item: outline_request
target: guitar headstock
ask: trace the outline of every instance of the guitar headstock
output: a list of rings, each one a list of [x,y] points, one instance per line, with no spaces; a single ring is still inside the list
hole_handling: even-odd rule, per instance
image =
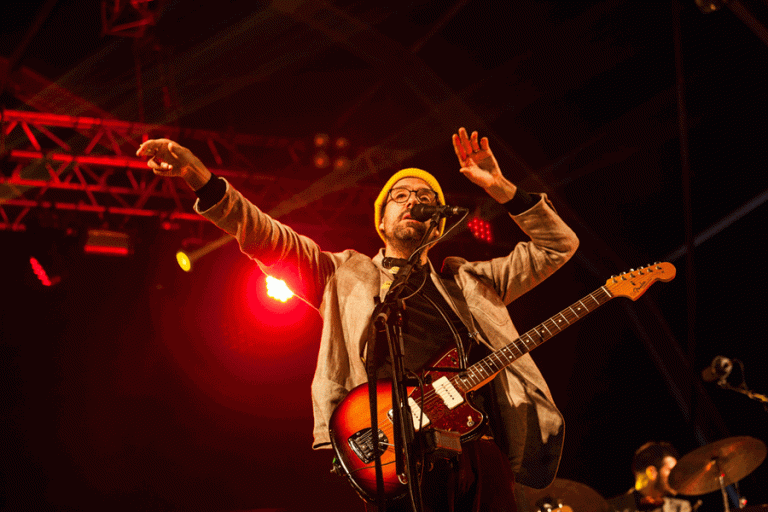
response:
[[[665,262],[663,263],[657,263],[636,269],[631,269],[627,272],[617,276],[613,276],[607,280],[605,286],[614,297],[627,297],[633,300],[637,300],[655,281],[669,282],[676,276],[676,268],[670,263]]]

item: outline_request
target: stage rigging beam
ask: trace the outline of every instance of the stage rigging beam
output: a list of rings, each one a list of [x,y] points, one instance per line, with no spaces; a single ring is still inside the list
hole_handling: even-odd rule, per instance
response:
[[[101,220],[107,214],[128,217],[160,219],[164,221],[201,223],[205,220],[191,209],[196,196],[182,181],[155,176],[146,166],[145,160],[133,156],[140,143],[150,137],[169,137],[189,147],[204,161],[211,163],[211,170],[252,195],[257,195],[260,206],[270,208],[307,188],[319,171],[310,165],[311,142],[303,139],[220,132],[127,122],[121,120],[8,110],[3,112],[1,126],[4,145],[3,171],[0,175],[0,230],[26,230],[27,216],[32,209],[39,208],[94,214]],[[302,208],[290,213],[292,219],[310,218],[322,231],[331,230],[339,215],[339,204],[368,205],[360,211],[367,211],[378,193],[378,187],[359,184],[352,189],[335,191],[314,201],[311,208]]]

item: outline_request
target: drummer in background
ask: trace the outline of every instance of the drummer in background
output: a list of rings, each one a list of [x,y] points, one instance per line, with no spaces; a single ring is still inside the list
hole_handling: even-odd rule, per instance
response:
[[[635,477],[635,486],[627,492],[609,500],[610,505],[618,512],[692,512],[691,502],[673,497],[677,494],[669,485],[668,480],[671,470],[677,463],[679,454],[671,444],[666,442],[648,442],[642,446],[635,452],[632,462],[632,471]]]

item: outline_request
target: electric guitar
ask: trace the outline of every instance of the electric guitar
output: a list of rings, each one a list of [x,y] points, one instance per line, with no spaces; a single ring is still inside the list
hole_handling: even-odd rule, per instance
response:
[[[612,298],[624,296],[636,301],[656,280],[666,282],[675,278],[676,268],[670,263],[658,263],[612,277],[601,287],[505,346],[467,368],[465,372],[458,372],[459,359],[456,347],[439,356],[428,367],[434,369],[426,373],[424,387],[408,387],[408,400],[416,432],[434,428],[458,434],[462,442],[473,439],[485,421],[484,415],[470,404],[468,393],[488,383],[507,366]],[[385,498],[392,499],[405,493],[408,489],[396,474],[392,404],[392,382],[388,378],[377,381],[378,436],[373,436],[371,430],[368,384],[363,384],[352,389],[333,412],[329,424],[331,441],[338,460],[337,469],[348,477],[352,485],[362,498],[373,502],[376,498],[375,457],[381,457]]]

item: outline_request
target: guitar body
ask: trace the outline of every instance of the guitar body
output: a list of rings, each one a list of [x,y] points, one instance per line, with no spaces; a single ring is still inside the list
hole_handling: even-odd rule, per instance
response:
[[[342,469],[358,493],[364,498],[373,501],[376,496],[375,460],[373,450],[374,445],[371,430],[368,383],[353,388],[335,410],[329,422],[331,441]],[[458,390],[462,402],[452,408],[435,391],[431,383],[422,388],[426,400],[422,400],[422,390],[416,387],[408,387],[408,395],[412,410],[414,426],[421,420],[428,423],[418,430],[438,429],[460,434],[463,442],[472,439],[484,422],[484,415],[472,406],[464,393]],[[376,398],[380,448],[385,498],[393,499],[406,492],[407,488],[399,479],[395,469],[394,430],[392,418],[392,381],[388,379],[377,380]],[[442,377],[450,379],[456,376],[456,372],[449,369],[458,368],[459,359],[455,348],[440,356],[430,367],[436,369],[427,373],[427,380],[434,383]],[[414,403],[423,410],[423,415],[414,407]]]
[[[448,431],[461,435],[461,441],[465,442],[478,435],[485,418],[468,400],[468,393],[488,383],[507,366],[523,355],[574,323],[612,298],[625,297],[636,300],[656,281],[668,282],[676,276],[676,269],[671,263],[656,263],[612,277],[601,287],[513,341],[470,366],[464,373],[458,375],[459,359],[455,348],[438,357],[429,367],[423,392],[418,388],[408,388],[408,395],[415,429],[420,432],[430,429]],[[395,469],[394,431],[391,414],[392,406],[392,381],[382,380],[377,383],[377,418],[379,430],[376,443],[371,432],[368,385],[364,384],[353,389],[336,408],[330,420],[330,437],[342,470],[362,497],[372,501],[376,498],[375,457],[381,455],[385,498],[395,498],[407,492],[406,484],[401,483]]]

